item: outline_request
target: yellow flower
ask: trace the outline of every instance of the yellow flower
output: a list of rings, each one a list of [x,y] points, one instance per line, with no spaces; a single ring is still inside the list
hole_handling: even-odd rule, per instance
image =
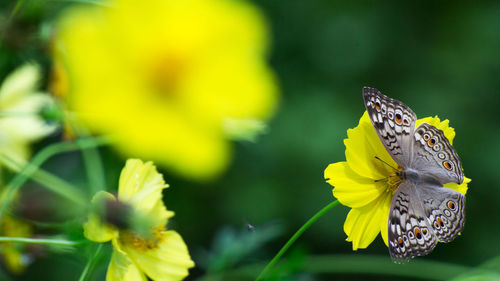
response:
[[[84,227],[84,233],[87,238],[96,242],[103,242],[112,241],[113,253],[107,273],[107,281],[123,281],[147,280],[146,276],[153,280],[181,280],[188,275],[188,269],[194,266],[182,237],[177,232],[165,229],[168,220],[175,214],[167,210],[162,200],[162,190],[168,187],[165,183],[162,175],[158,173],[154,165],[150,162],[145,163],[136,159],[129,159],[121,173],[117,198],[111,194],[103,191],[96,194],[92,200],[94,205],[104,207],[107,221],[102,220],[102,214],[92,213]],[[134,231],[138,228],[146,231]]]
[[[56,125],[47,123],[41,116],[43,110],[48,107],[53,105],[53,101],[50,96],[37,90],[41,74],[38,66],[34,64],[27,64],[13,71],[4,81],[0,89],[0,153],[4,154],[19,161],[28,159],[30,153],[29,144],[42,138],[52,133],[56,129]]]
[[[152,1],[118,0],[108,7],[79,7],[68,11],[60,22],[55,51],[56,57],[68,71],[69,91],[65,96],[70,108],[93,132],[112,135],[118,148],[127,155],[153,159],[156,163],[167,166],[186,176],[198,179],[213,177],[227,166],[231,152],[230,142],[226,133],[227,120],[266,120],[272,115],[277,101],[277,88],[273,74],[265,61],[268,43],[266,26],[260,12],[254,7],[243,1],[212,0],[172,1]],[[230,126],[229,138],[234,138],[235,126]],[[250,129],[254,128],[244,121],[230,124],[242,124]]]
[[[392,198],[399,182],[399,178],[394,175],[394,170],[388,166],[399,167],[388,153],[380,140],[366,112],[361,118],[357,127],[347,131],[348,137],[344,142],[346,149],[345,153],[347,161],[330,164],[324,172],[324,176],[328,183],[334,186],[333,195],[344,205],[352,208],[348,215],[344,224],[344,230],[348,237],[347,241],[352,242],[353,250],[368,247],[380,232],[386,245],[388,245],[387,238],[388,231],[387,227],[390,206]],[[448,139],[452,143],[455,133],[453,128],[449,127],[449,120],[442,121],[436,116],[417,120],[416,127],[424,121],[442,130]],[[467,192],[467,184],[471,180],[464,177],[464,182],[460,185],[453,183],[446,184],[445,187],[451,188],[463,194]],[[375,181],[388,177],[388,181]],[[382,160],[376,160],[375,155]],[[388,165],[381,162],[385,161]]]
[[[5,264],[9,271],[15,274],[19,274],[23,272],[31,261],[30,255],[26,251],[27,244],[21,243],[4,242],[0,244],[0,253],[3,257]],[[0,236],[11,237],[30,237],[33,233],[32,225],[8,215],[3,217],[1,225],[1,229]]]

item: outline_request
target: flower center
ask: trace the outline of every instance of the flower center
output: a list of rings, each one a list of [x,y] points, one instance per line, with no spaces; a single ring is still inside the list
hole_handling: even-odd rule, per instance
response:
[[[399,185],[403,180],[402,178],[398,176],[398,173],[393,174],[395,175],[390,175],[387,179],[387,186],[388,184],[387,190],[394,194],[397,189]],[[399,166],[398,168],[398,172],[402,170]]]
[[[384,175],[388,175],[386,176],[388,177],[381,179],[374,180],[377,182],[382,181],[386,183],[387,183],[387,187],[386,191],[391,192],[393,195],[397,189],[399,185],[403,180],[403,179],[400,175],[403,169],[397,165],[395,167],[383,160],[377,156],[375,156],[375,159],[379,161],[378,162],[374,162],[375,164],[375,168],[379,171]],[[390,168],[390,170],[387,169]]]
[[[167,99],[171,100],[177,96],[179,87],[180,81],[185,72],[186,68],[186,61],[182,57],[174,55],[166,55],[157,61],[153,62],[152,71],[150,75],[151,82],[154,89],[162,99]]]
[[[165,227],[161,226],[162,227],[157,227],[152,230],[151,237],[147,238],[132,232],[126,231],[120,231],[120,238],[122,243],[134,247],[136,250],[144,252],[144,251],[157,249],[159,245],[165,236]]]

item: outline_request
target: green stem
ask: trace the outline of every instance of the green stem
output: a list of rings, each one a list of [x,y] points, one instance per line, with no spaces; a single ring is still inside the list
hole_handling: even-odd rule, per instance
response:
[[[105,189],[105,179],[104,170],[101,159],[100,155],[97,149],[93,148],[86,150],[82,150],[82,154],[84,162],[89,188],[92,195],[100,191]]]
[[[12,11],[7,19],[3,24],[2,28],[4,29],[0,31],[0,46],[2,46],[2,41],[3,43],[8,29],[14,18],[20,10],[20,9],[24,3],[25,0],[18,0],[15,5]]]
[[[18,173],[11,183],[13,187],[7,187],[8,199],[4,201],[0,211],[1,216],[4,212],[3,208],[7,208],[8,204],[6,202],[10,203],[14,197],[15,193],[26,180],[31,177],[35,181],[43,185],[50,190],[80,205],[85,205],[87,201],[81,192],[76,187],[69,183],[43,170],[39,169],[39,167],[30,163],[21,163],[14,159],[4,154],[0,154],[0,161],[10,169]]]
[[[86,197],[78,188],[64,180],[54,175],[43,170],[39,169],[38,171],[34,171],[32,175],[31,174],[31,179],[43,185],[48,189],[55,193],[81,206],[87,205],[88,201],[85,199]]]
[[[92,271],[94,268],[99,256],[103,246],[103,244],[99,244],[93,255],[88,261],[79,279],[79,281],[85,281],[92,272]]]
[[[301,227],[288,241],[281,249],[276,255],[267,265],[257,278],[256,281],[264,279],[270,270],[274,265],[288,249],[302,234],[306,230],[317,220],[322,216],[328,211],[334,207],[339,204],[338,200],[335,200],[323,208],[318,212]]]
[[[57,239],[39,239],[35,238],[13,237],[6,237],[0,236],[0,242],[7,242],[24,243],[43,244],[54,245],[71,246],[75,246],[81,243],[81,242],[67,240]]]
[[[86,128],[77,121],[71,114],[67,114],[68,117],[67,120],[72,128],[76,133],[77,135],[87,137],[82,139],[79,141],[80,147],[87,147],[87,149],[81,149],[81,151],[84,162],[90,193],[94,194],[101,190],[105,189],[105,181],[104,170],[99,152],[96,148],[98,146],[89,146],[88,142],[92,143],[95,139],[89,138],[88,139],[89,133]]]
[[[17,14],[20,10],[20,9],[22,6],[24,2],[24,0],[18,0],[15,5],[13,10],[10,15],[8,19],[9,24],[12,20]]]
[[[47,159],[57,154],[80,149],[85,149],[107,144],[110,142],[108,138],[87,138],[93,141],[87,141],[83,139],[76,142],[68,143],[59,143],[50,145],[46,147],[33,157],[31,162],[26,165],[22,165],[8,157],[0,154],[0,161],[4,162],[9,168],[19,172],[10,182],[7,186],[6,190],[6,194],[0,207],[0,222],[8,207],[12,201],[17,191],[30,177],[34,180],[44,185],[52,191],[60,195],[73,201],[79,205],[84,205],[87,203],[83,194],[70,184],[49,173],[44,171],[39,168]]]

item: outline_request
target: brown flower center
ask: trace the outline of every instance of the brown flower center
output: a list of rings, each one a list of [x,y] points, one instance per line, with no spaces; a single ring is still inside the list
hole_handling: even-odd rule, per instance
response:
[[[120,231],[120,239],[122,243],[132,247],[139,251],[144,251],[157,249],[159,244],[162,242],[165,236],[165,227],[162,226],[152,229],[151,233],[151,237],[147,238],[132,232],[126,231]]]
[[[394,194],[397,189],[399,185],[403,180],[396,174],[389,176],[387,180],[388,187],[387,190]],[[402,169],[398,167],[398,171],[400,171]]]
[[[181,82],[182,77],[185,73],[186,69],[186,61],[182,57],[171,54],[172,55],[166,55],[162,57],[158,60],[154,62],[151,68],[150,79],[153,88],[160,98],[165,99],[171,100],[175,98],[178,93],[178,89]]]
[[[376,169],[382,173],[382,174],[387,175],[387,177],[382,179],[374,180],[377,182],[382,182],[380,181],[387,183],[387,191],[392,193],[393,195],[397,189],[399,185],[403,180],[400,176],[400,172],[404,169],[398,166],[394,167],[380,158],[376,156],[375,157],[374,164]],[[388,168],[392,170],[390,173]]]

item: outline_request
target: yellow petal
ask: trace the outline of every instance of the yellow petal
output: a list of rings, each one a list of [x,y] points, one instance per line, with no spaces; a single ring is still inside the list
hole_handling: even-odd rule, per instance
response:
[[[117,3],[111,9],[92,7],[76,7],[65,13],[58,25],[58,37],[55,43],[56,55],[67,69],[70,92],[67,96],[68,107],[94,132],[111,135],[117,148],[126,155],[150,159],[183,175],[200,180],[206,180],[220,174],[229,163],[232,149],[223,131],[223,122],[226,118],[266,120],[274,113],[278,99],[278,88],[275,78],[264,57],[267,47],[266,25],[259,10],[244,1],[150,1],[146,4],[128,0]],[[100,67],[95,67],[95,61],[101,62]]]
[[[337,162],[339,163],[330,164],[325,170],[324,175],[327,182],[334,186],[333,195],[344,205],[353,208],[363,207],[377,198],[380,194],[384,193],[387,187],[387,183],[382,181],[376,182],[372,179],[362,177],[355,173],[346,162]]]
[[[145,276],[139,269],[135,264],[130,264],[126,273],[123,279],[117,279],[116,281],[120,280],[127,281],[148,281],[148,280]]]
[[[28,162],[30,154],[30,149],[29,144],[23,141],[16,139],[10,138],[0,133],[0,138],[5,136],[6,138],[2,140],[0,147],[0,153],[4,154],[18,163],[22,163],[23,167]]]
[[[348,236],[347,241],[353,242],[352,243],[353,250],[355,250],[368,247],[371,243],[381,231],[381,225],[385,223],[387,233],[388,213],[387,204],[390,204],[392,197],[392,193],[387,192],[365,207],[352,209],[349,213],[344,224],[344,231]]]
[[[50,124],[43,120],[39,115],[43,108],[54,103],[50,95],[39,93],[31,93],[31,94],[10,102],[8,108],[1,104],[0,105],[3,113],[8,115],[5,117],[0,119],[0,130],[5,134],[9,135],[10,138],[14,138],[21,142],[35,141],[54,132],[57,127],[55,124]],[[12,113],[12,117],[7,114]]]
[[[113,241],[113,246],[114,248],[112,256],[108,269],[106,277],[106,281],[147,281],[146,277],[140,271],[137,267],[129,258],[126,253],[121,250],[118,243],[115,238]]]
[[[157,172],[152,162],[143,163],[140,159],[128,159],[125,166],[122,171],[120,176],[118,196],[121,201],[129,201],[139,193],[141,192],[154,193],[160,191],[167,186],[164,181],[162,175]],[[161,198],[157,196],[153,198],[155,202]]]
[[[114,227],[101,221],[97,214],[90,213],[87,221],[84,225],[84,234],[87,239],[97,242],[106,242],[110,240],[118,235],[118,230]],[[99,191],[92,199],[92,205],[95,206],[103,203],[103,201],[111,199],[111,200],[115,200],[115,197],[111,194],[103,191]]]
[[[3,250],[2,248],[1,253],[5,263],[5,265],[9,271],[15,274],[20,274],[25,271],[27,264],[23,258],[23,253],[17,249],[14,245],[3,245]]]
[[[28,63],[21,67],[20,67],[6,77],[0,89],[0,104],[2,108],[8,108],[13,103],[27,95],[33,93],[36,89],[38,85],[41,75],[39,66],[35,64]]]
[[[164,238],[158,245],[158,247],[154,249],[143,251],[145,250],[136,249],[131,245],[123,245],[123,248],[134,263],[150,278],[156,281],[176,281],[181,280],[189,274],[188,269],[194,266],[194,263],[191,259],[187,247],[182,238],[176,231],[166,231]]]
[[[344,143],[346,147],[345,155],[351,169],[361,176],[376,180],[385,178],[389,175],[394,174],[395,171],[387,165],[376,159],[375,157],[380,158],[392,167],[398,167],[398,166],[386,150],[375,131],[366,111],[365,111],[356,128],[347,130],[348,139],[344,140]]]
[[[464,180],[461,185],[454,183],[449,183],[444,185],[445,187],[450,188],[463,194],[464,195],[465,195],[468,189],[468,183],[472,182],[471,181],[471,179],[464,176]]]
[[[0,138],[2,141],[0,151],[7,154],[12,157],[20,158],[26,160],[29,156],[29,142],[35,141],[53,132],[57,126],[47,124],[39,115],[43,107],[50,105],[53,101],[48,94],[36,93],[36,88],[40,78],[40,69],[38,65],[32,64],[27,64],[12,72],[4,81],[0,89],[0,106],[2,113],[6,115],[0,119]]]
[[[154,225],[165,225],[168,218],[173,216],[174,213],[166,210],[162,200],[162,190],[168,187],[161,174],[157,172],[156,168],[151,161],[144,163],[140,160],[136,159],[129,159],[122,171],[120,178],[118,196],[120,200],[127,202],[134,206],[135,210],[141,212],[141,215],[153,217],[158,221]]]
[[[381,236],[383,240],[387,247],[388,247],[388,225],[390,209],[393,194],[387,196],[386,200],[384,201],[380,207],[380,211],[383,217],[380,221],[380,226]]]

